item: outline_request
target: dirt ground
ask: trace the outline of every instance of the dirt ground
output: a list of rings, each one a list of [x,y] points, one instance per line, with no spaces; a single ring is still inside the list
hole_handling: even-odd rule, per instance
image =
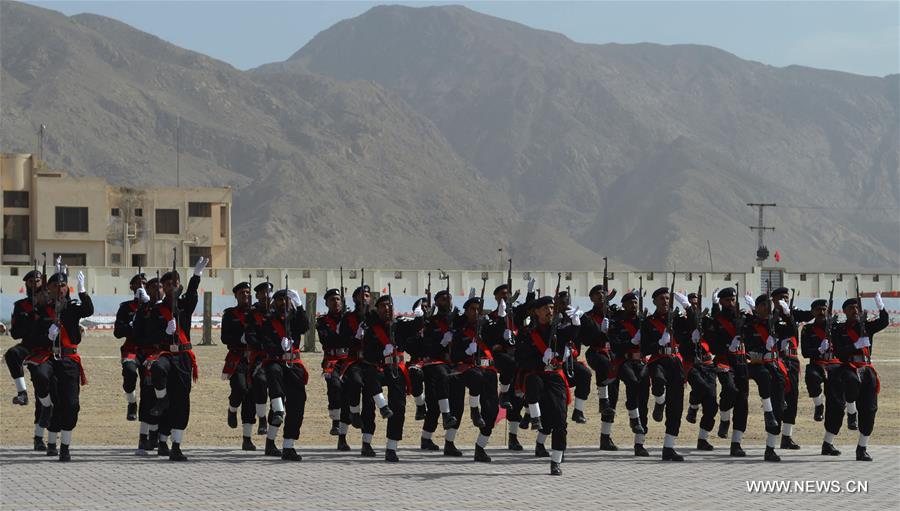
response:
[[[122,380],[118,353],[120,342],[107,333],[87,333],[80,347],[90,384],[82,387],[79,423],[74,435],[75,443],[85,445],[136,445],[139,423],[125,421],[125,402],[121,387]],[[219,379],[226,350],[220,343],[213,346],[195,346],[200,369],[200,379],[192,393],[192,413],[185,441],[187,445],[240,445],[240,429],[231,430],[226,423],[228,383]],[[882,382],[876,425],[871,444],[900,445],[900,330],[892,329],[876,335],[874,361]],[[302,427],[300,445],[330,445],[336,440],[327,434],[330,427],[324,381],[318,369],[321,353],[305,353],[304,360],[311,373],[305,419]],[[0,444],[5,446],[30,444],[33,433],[33,407],[12,406],[11,399],[16,391],[4,367],[0,392]],[[799,444],[819,445],[824,427],[812,420],[812,401],[808,397],[801,373],[798,423],[793,436]],[[596,390],[592,390],[586,412],[589,422],[583,425],[569,424],[569,445],[594,445],[598,443],[600,422],[597,409]],[[750,420],[744,443],[761,444],[765,439],[760,401],[751,382]],[[620,446],[629,446],[633,440],[624,411],[624,394],[620,401],[613,437]],[[417,445],[421,424],[413,420],[414,404],[409,398],[404,439],[406,445]],[[460,446],[471,447],[478,433],[466,418],[455,443]],[[697,426],[683,422],[679,444],[692,447],[696,440]],[[650,421],[647,445],[660,445],[662,440],[663,425]],[[844,428],[838,438],[837,444],[855,443],[856,432],[849,432]],[[496,428],[492,445],[505,443],[505,421]],[[525,446],[534,442],[534,432],[520,431],[520,440]],[[348,439],[354,448],[359,448],[359,431],[351,429]],[[385,424],[379,419],[375,443],[383,443]],[[6,351],[13,339],[3,335],[0,339],[0,349]],[[725,440],[711,438],[713,445],[727,445]],[[434,440],[440,444],[443,435],[439,427]],[[29,379],[29,396],[34,398]]]

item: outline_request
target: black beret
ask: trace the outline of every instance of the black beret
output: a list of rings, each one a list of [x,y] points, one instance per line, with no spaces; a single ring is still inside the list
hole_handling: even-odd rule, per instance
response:
[[[602,285],[599,284],[592,287],[589,292],[589,296],[593,296],[594,294],[601,293],[604,289]]]
[[[494,289],[493,294],[496,295],[500,293],[505,290],[509,291],[509,286],[506,284],[501,284]]]
[[[255,286],[254,289],[255,292],[263,292],[270,291],[273,289],[273,285],[269,282],[261,282],[261,283]]]
[[[169,271],[162,275],[161,280],[161,282],[166,282],[171,280],[178,279],[180,282],[180,276],[178,272],[176,271]]]
[[[378,296],[380,297],[376,300],[375,306],[379,305],[382,303],[388,303],[393,304],[393,301],[391,296],[386,294],[385,295]]]
[[[731,287],[727,287],[719,291],[717,295],[718,298],[732,298],[736,297],[736,289]]]
[[[335,296],[339,296],[340,294],[340,290],[336,288],[333,288],[326,291],[323,299],[327,301],[330,297]]]
[[[814,300],[811,304],[811,308],[823,307],[827,307],[827,301],[823,299],[816,299],[818,300]]]
[[[760,294],[762,295],[757,296],[755,300],[755,304],[758,306],[764,303],[769,303],[770,299],[769,295],[764,294]]]
[[[284,289],[280,289],[273,294],[273,300],[280,298],[285,298],[286,296],[286,290]]]
[[[553,304],[554,302],[553,297],[548,296],[544,296],[533,301],[532,306],[534,308],[539,308],[544,306]]]
[[[250,284],[247,282],[240,282],[233,287],[232,292],[236,293],[244,289],[250,290]]]
[[[559,292],[558,295],[560,298],[565,298],[569,296],[569,292],[565,290],[563,290]]]
[[[688,300],[697,298],[697,294],[692,292],[688,294],[687,296]]]
[[[464,309],[467,309],[470,305],[477,304],[481,305],[481,299],[478,297],[474,297],[467,299],[463,306]]]
[[[352,295],[355,298],[359,296],[363,293],[372,291],[369,285],[362,285],[364,286],[357,287],[354,291]]]
[[[48,284],[59,283],[63,284],[67,283],[67,275],[63,273],[54,273],[48,280]]]
[[[445,296],[449,298],[453,298],[450,292],[446,290],[440,290],[434,295],[434,299],[436,300],[440,298]]]
[[[844,301],[842,305],[842,309],[846,309],[850,306],[859,304],[858,303],[856,299],[857,298],[848,298],[848,299]]]
[[[772,291],[770,295],[773,297],[777,295],[787,295],[790,293],[789,292],[788,288],[784,287],[778,287]]]
[[[139,274],[135,274],[131,279],[130,278],[129,285],[135,283],[136,280],[146,282],[147,278],[145,273],[137,273]]]
[[[652,298],[655,298],[654,299],[660,295],[669,293],[669,288],[667,287],[663,287],[656,289],[652,294]]]
[[[39,270],[32,270],[27,273],[23,276],[23,281],[27,281],[27,280],[32,278],[39,279],[41,278],[42,274]]]
[[[155,277],[150,279],[146,282],[147,287],[148,286],[159,284],[160,281],[159,278]]]
[[[623,295],[620,301],[623,303],[627,301],[637,301],[638,299],[634,292],[628,292]]]

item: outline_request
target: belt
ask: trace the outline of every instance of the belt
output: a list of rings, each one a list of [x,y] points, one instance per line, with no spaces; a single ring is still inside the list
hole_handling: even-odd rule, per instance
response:
[[[679,353],[679,351],[677,347],[660,347],[657,352],[658,354],[665,355],[675,355]]]
[[[294,360],[301,359],[301,353],[297,352],[293,352],[289,353],[285,353],[280,356],[281,360],[286,361],[290,361]]]
[[[777,361],[778,357],[777,353],[773,352],[759,353],[761,352],[749,352],[750,359],[751,363],[764,363]]]
[[[167,350],[174,353],[188,351],[192,349],[192,345],[189,343],[184,344],[173,344],[167,345]]]
[[[325,350],[325,354],[331,356],[338,356],[347,355],[348,353],[348,349],[346,348],[337,348],[333,349],[329,349]]]
[[[854,355],[849,358],[849,362],[864,363],[871,363],[869,359],[867,357],[860,355]]]
[[[697,360],[702,363],[712,363],[713,359],[712,355],[707,354],[703,354],[696,357]]]
[[[488,358],[478,358],[475,365],[479,367],[489,367],[493,366],[493,360],[492,360]]]
[[[783,353],[787,356],[795,357],[795,359],[798,355],[798,351],[796,349],[792,348],[787,348],[789,349],[783,350]]]
[[[643,356],[641,353],[637,352],[626,352],[624,356],[625,359],[628,360],[643,361]]]
[[[77,348],[74,348],[64,347],[62,348],[54,348],[53,351],[54,353],[58,353],[57,352],[61,355],[73,355],[77,354]]]

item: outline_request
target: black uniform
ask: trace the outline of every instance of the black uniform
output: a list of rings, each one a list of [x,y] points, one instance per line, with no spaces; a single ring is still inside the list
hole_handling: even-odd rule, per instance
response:
[[[333,426],[337,426],[337,422],[350,425],[350,413],[348,404],[344,396],[341,374],[348,360],[348,348],[346,344],[346,337],[341,335],[339,331],[344,315],[339,311],[335,313],[328,313],[316,319],[316,327],[318,338],[322,345],[323,353],[322,367],[326,385],[329,415],[333,422]]]
[[[641,330],[641,319],[635,315],[628,314],[625,310],[621,310],[614,317],[610,324],[608,335],[611,349],[615,357],[612,363],[612,371],[616,378],[624,384],[626,393],[626,408],[631,419],[637,411],[640,428],[632,427],[632,431],[638,434],[646,433],[648,422],[648,406],[650,383],[646,363],[639,344],[633,344],[632,340]]]
[[[844,416],[845,402],[840,377],[841,362],[834,353],[834,347],[829,339],[829,335],[826,331],[826,320],[805,324],[801,333],[800,344],[802,355],[809,360],[805,372],[805,380],[809,395],[814,398],[822,395],[824,390],[824,425],[827,432],[835,435],[839,433]],[[824,340],[829,340],[828,349],[824,352],[818,351]]]
[[[729,422],[736,433],[732,437],[734,443],[740,443],[740,438],[746,430],[748,414],[749,384],[749,376],[745,346],[741,338],[743,323],[746,319],[745,314],[736,308],[721,308],[714,304],[710,320],[705,323],[706,329],[704,337],[708,342],[718,369],[717,373],[719,386],[719,406],[720,414],[724,413],[730,420],[721,420],[718,437],[726,439]],[[739,341],[737,348],[733,352],[730,348],[735,336]]]
[[[694,405],[700,405],[702,412],[699,426],[702,431],[710,432],[715,424],[715,420],[718,410],[717,395],[717,372],[719,368],[715,362],[712,350],[707,339],[702,336],[707,329],[703,324],[709,324],[709,317],[702,317],[698,328],[692,329],[688,340],[682,344],[682,356],[691,390],[689,396],[689,404]],[[695,309],[688,309],[688,324],[697,325]],[[693,337],[699,333],[699,338],[695,343]]]
[[[690,325],[686,319],[678,315],[674,315],[673,322],[674,336],[670,335],[670,343],[666,346],[660,346],[659,342],[666,329],[667,314],[658,312],[653,315],[647,317],[641,326],[641,351],[643,356],[649,356],[647,367],[651,380],[651,391],[654,397],[665,396],[665,433],[676,438],[679,433],[683,407],[684,381],[685,377],[681,358],[679,354],[680,345],[684,338],[684,333],[689,330]]]
[[[499,411],[498,386],[498,373],[490,347],[497,341],[486,338],[484,333],[492,331],[485,327],[491,320],[478,318],[482,324],[480,328],[468,323],[464,317],[455,326],[453,339],[450,352],[451,358],[456,367],[461,383],[468,389],[470,398],[470,410],[473,422],[483,437],[490,437]],[[451,413],[456,417],[461,417],[463,413],[463,406],[451,407]],[[475,342],[475,352],[471,354],[465,352]]]
[[[11,378],[15,379],[24,377],[24,365],[30,351],[29,342],[29,335],[32,329],[36,316],[32,291],[28,288],[27,297],[16,301],[11,315],[10,336],[20,342],[10,347],[4,354],[4,359],[8,367]],[[34,400],[34,424],[38,424],[41,408],[40,402]]]
[[[229,307],[225,309],[222,316],[221,329],[220,335],[222,343],[226,345],[229,351],[223,369],[223,377],[227,377],[230,385],[229,406],[234,409],[241,408],[241,424],[255,424],[256,420],[255,407],[255,402],[252,390],[252,379],[249,364],[249,355],[247,341],[245,333],[252,319],[252,308]]]
[[[748,354],[749,362],[748,370],[750,378],[756,383],[759,396],[763,401],[770,400],[772,412],[764,411],[764,415],[774,414],[774,421],[767,417],[766,422],[766,431],[772,435],[780,434],[785,401],[785,390],[790,384],[786,368],[780,358],[779,353],[780,340],[790,338],[791,328],[785,323],[781,323],[751,315],[745,321],[742,336]],[[767,347],[767,341],[770,336],[776,341],[771,348]]]
[[[123,381],[122,388],[127,395],[135,392],[140,374],[141,355],[133,339],[134,335],[133,321],[140,304],[137,299],[121,302],[117,312],[113,334],[118,339],[125,339],[120,349]]]

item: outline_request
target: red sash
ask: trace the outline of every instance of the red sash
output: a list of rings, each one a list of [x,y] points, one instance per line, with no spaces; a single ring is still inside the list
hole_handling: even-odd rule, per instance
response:
[[[602,313],[592,310],[584,314],[591,318],[598,326],[602,324],[603,318]],[[610,350],[609,342],[605,341],[603,343],[593,346],[594,350],[599,353],[608,353]]]
[[[393,355],[397,361],[396,366],[401,370],[406,382],[407,395],[411,395],[412,385],[407,366],[403,358],[403,352],[397,349],[395,345]],[[373,332],[383,347],[387,346],[389,344],[393,345],[388,334],[385,331],[383,325],[377,323],[371,327]]]
[[[462,373],[474,367],[480,367],[483,369],[490,370],[497,372],[497,368],[493,365],[494,359],[491,351],[485,343],[480,338],[476,338],[476,333],[474,329],[470,327],[466,327],[463,332],[463,335],[467,338],[474,339],[479,350],[483,351],[483,356],[479,357],[475,354],[468,356],[467,361],[461,362],[458,366],[458,372]],[[481,367],[479,359],[485,359],[490,361],[490,365]]]
[[[785,383],[784,391],[786,395],[792,391],[792,386],[790,377],[786,367],[780,357],[778,357],[770,362],[775,363],[777,369],[783,374]],[[764,346],[770,334],[770,333],[766,325],[758,322],[753,325],[761,339]],[[775,341],[775,346],[768,352],[778,354],[778,343],[780,342],[777,338]]]
[[[662,337],[666,330],[666,324],[653,316],[646,318]],[[680,353],[673,355],[666,355],[658,353],[649,356],[648,364],[665,357],[670,357],[677,358],[683,365],[683,360]],[[670,342],[669,347],[678,348],[678,343],[674,336],[670,336]],[[663,347],[657,345],[658,347]]]
[[[65,354],[61,353],[61,357],[65,357],[74,361],[79,366],[80,380],[81,385],[86,385],[88,382],[82,363],[80,356],[77,352],[77,345],[73,343],[65,326],[61,321],[58,326],[59,329],[58,336],[60,349],[68,349],[73,351],[73,353]],[[43,348],[38,348],[26,359],[30,362],[39,365],[45,362],[53,356],[52,350]],[[57,318],[55,309],[49,305],[46,305],[46,312],[51,320],[55,323]]]
[[[877,372],[871,362],[848,362],[847,364],[854,369],[858,369],[864,367],[870,368],[874,373],[876,380],[876,394],[880,393],[880,378]],[[855,330],[851,329],[848,324],[845,328],[847,334],[854,343],[857,342],[860,337],[859,333]],[[861,354],[866,357],[867,360],[870,360],[870,352],[868,346],[861,349],[856,349],[857,354]]]
[[[198,380],[199,376],[197,360],[195,355],[192,350],[187,350],[182,353],[188,353],[192,366],[192,378],[195,383]],[[176,334],[180,345],[184,345],[189,344],[187,337],[181,325],[176,322]],[[172,321],[174,318],[173,314],[168,304],[162,303],[159,308],[161,313],[166,321]],[[171,354],[171,352],[162,349],[158,355]]]
[[[223,374],[229,376],[234,374],[240,361],[244,358],[247,351],[246,347],[242,347],[240,348],[232,348],[228,351],[222,371]],[[247,318],[245,313],[239,308],[234,308],[231,311],[237,318],[242,326],[246,328],[247,322]]]
[[[620,368],[626,360],[623,356],[617,356],[612,361],[607,376],[607,380],[617,378]],[[638,329],[632,322],[632,320],[623,320],[621,323],[632,339],[638,333]],[[631,345],[627,350],[627,353],[640,353],[640,346]]]
[[[826,340],[828,336],[824,329],[820,326],[814,325],[810,327],[812,331],[820,340],[820,342]],[[817,359],[813,362],[819,365],[824,365],[839,364],[840,360],[833,357],[830,359]],[[833,345],[831,345],[829,340],[829,351],[831,351],[833,356]]]

